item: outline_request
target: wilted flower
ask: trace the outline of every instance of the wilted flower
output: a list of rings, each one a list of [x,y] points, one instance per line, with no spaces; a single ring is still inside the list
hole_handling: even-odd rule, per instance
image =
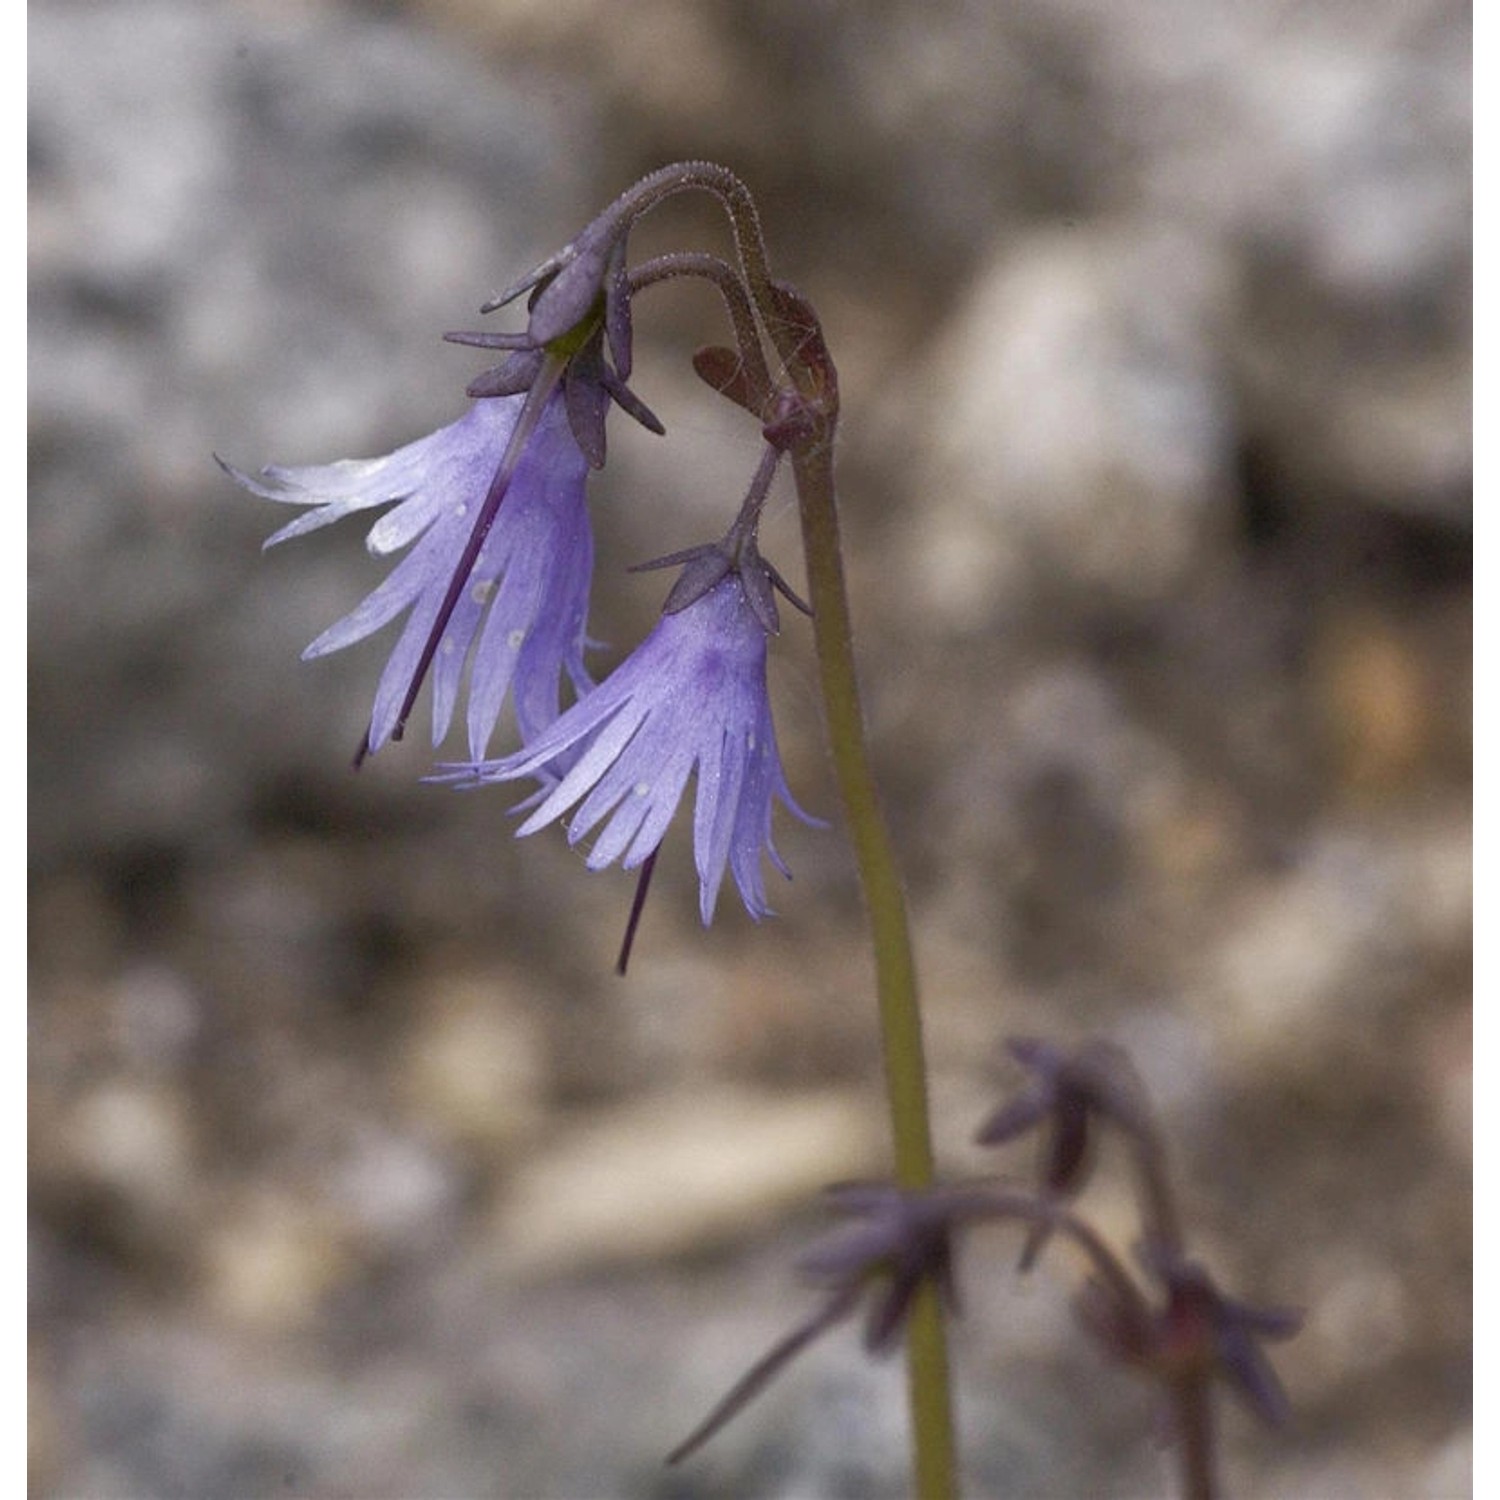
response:
[[[645,641],[609,676],[516,754],[451,771],[442,780],[496,782],[536,777],[545,783],[539,803],[517,833],[532,834],[577,806],[567,827],[570,845],[601,828],[586,861],[596,871],[618,860],[626,870],[641,866],[658,848],[692,774],[697,778],[693,828],[702,920],[710,922],[726,867],[732,871],[746,908],[754,919],[769,914],[760,862],[763,851],[782,874],[790,873],[774,846],[771,829],[773,801],[779,800],[805,822],[817,822],[797,805],[787,788],[776,742],[766,684],[767,624],[756,607],[761,592],[741,575],[762,566],[752,552],[741,564],[720,569],[720,577],[689,603],[664,613]]]
[[[1202,1265],[1159,1249],[1143,1252],[1142,1259],[1164,1291],[1164,1301],[1156,1310],[1122,1296],[1099,1279],[1088,1283],[1077,1307],[1084,1325],[1112,1357],[1140,1369],[1169,1388],[1184,1380],[1221,1379],[1268,1425],[1282,1425],[1290,1414],[1287,1396],[1259,1343],[1291,1338],[1304,1321],[1300,1311],[1284,1308],[1255,1308],[1222,1295]]]
[[[433,744],[445,737],[469,660],[468,735],[471,756],[481,757],[510,690],[523,740],[530,741],[558,716],[560,676],[564,671],[581,692],[592,684],[581,659],[594,548],[585,503],[586,460],[568,424],[562,391],[553,390],[526,432],[528,396],[519,394],[478,399],[461,419],[382,458],[294,468],[270,467],[255,478],[223,465],[237,482],[260,497],[311,508],[268,538],[267,547],[330,524],[353,512],[393,504],[370,530],[366,545],[378,557],[413,548],[374,593],[305,648],[305,660],[341,650],[411,611],[380,679],[364,750],[373,751],[400,734],[421,679],[430,666],[433,685]],[[487,511],[492,522],[474,545]]]
[[[869,1353],[888,1353],[907,1317],[923,1283],[934,1284],[950,1314],[959,1311],[953,1264],[953,1230],[967,1218],[992,1214],[992,1194],[960,1188],[937,1188],[910,1191],[884,1184],[851,1184],[829,1188],[825,1196],[835,1208],[855,1222],[851,1227],[829,1236],[797,1260],[799,1271],[837,1293],[847,1289],[875,1288],[863,1337]]]
[[[1201,1362],[1232,1389],[1249,1408],[1270,1425],[1281,1425],[1288,1419],[1290,1408],[1284,1389],[1260,1346],[1262,1341],[1281,1341],[1296,1335],[1304,1320],[1301,1311],[1289,1308],[1258,1308],[1222,1295],[1203,1266],[1190,1260],[1159,1257],[1155,1270],[1167,1289],[1167,1302],[1161,1318],[1157,1358],[1170,1369],[1174,1363],[1191,1368]]]
[[[975,1136],[978,1144],[993,1145],[1010,1141],[1036,1127],[1046,1128],[1040,1174],[1042,1191],[1051,1198],[1069,1199],[1082,1189],[1092,1165],[1098,1122],[1111,1121],[1138,1140],[1149,1139],[1150,1129],[1144,1093],[1127,1055],[1118,1046],[1103,1040],[1089,1041],[1072,1052],[1040,1039],[1011,1038],[1006,1045],[1010,1054],[1034,1075],[1025,1090],[993,1113]],[[1031,1264],[1051,1231],[1043,1224],[1031,1232],[1021,1259],[1023,1270]]]
[[[1108,1119],[1132,1131],[1138,1130],[1145,1109],[1138,1082],[1124,1049],[1106,1041],[1094,1040],[1071,1052],[1039,1039],[1011,1038],[1005,1049],[1034,1075],[1027,1089],[992,1113],[975,1137],[979,1144],[993,1145],[1008,1141],[1043,1123],[1049,1130],[1042,1171],[1043,1185],[1050,1193],[1067,1195],[1077,1190],[1088,1165],[1093,1120]]]
[[[960,1187],[907,1190],[884,1184],[848,1184],[828,1189],[826,1196],[835,1208],[855,1222],[814,1247],[797,1261],[800,1272],[829,1291],[824,1305],[776,1345],[743,1376],[693,1433],[668,1456],[668,1463],[680,1462],[710,1439],[779,1373],[792,1358],[821,1334],[851,1316],[868,1291],[871,1300],[863,1341],[868,1352],[879,1355],[891,1351],[922,1286],[932,1284],[950,1315],[958,1310],[952,1262],[954,1232],[966,1222],[994,1214],[994,1194]]]

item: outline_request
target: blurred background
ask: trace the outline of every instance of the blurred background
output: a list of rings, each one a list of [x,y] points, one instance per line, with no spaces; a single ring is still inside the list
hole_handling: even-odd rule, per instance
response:
[[[878,1046],[857,894],[841,835],[785,824],[777,921],[754,927],[730,894],[703,931],[685,829],[668,839],[628,980],[610,972],[634,882],[586,870],[555,830],[515,845],[505,792],[463,798],[418,783],[433,760],[419,732],[351,775],[383,646],[300,664],[298,651],[381,577],[353,522],[261,557],[278,516],[215,470],[380,454],[456,417],[480,358],[438,340],[644,172],[683,156],[722,160],[755,189],[776,267],[818,306],[843,379],[842,498],[870,727],[911,897],[924,979],[938,1148],[947,1172],[1028,1171],[1029,1155],[977,1152],[972,1131],[1017,1079],[999,1050],[1006,1035],[1111,1036],[1128,1046],[1162,1109],[1196,1249],[1233,1293],[1308,1309],[1306,1331],[1275,1353],[1297,1416],[1279,1436],[1224,1413],[1229,1488],[1238,1495],[1454,1497],[1470,1492],[1470,34],[1459,0],[864,0],[406,0],[40,0],[30,15],[31,1478],[34,1494],[65,1496],[898,1496],[906,1480],[901,1370],[863,1361],[852,1328],[831,1334],[687,1468],[660,1458],[810,1301],[791,1263],[821,1227],[819,1186],[887,1169]],[[1078,1270],[1062,1255],[1022,1282],[1000,1231],[969,1245],[955,1353],[965,1467],[974,1496],[1153,1496],[1167,1488],[1147,1391],[1097,1360],[1068,1312]],[[669,425],[665,441],[613,421],[611,466],[595,483],[597,671],[648,628],[667,582],[627,564],[718,536],[755,467],[757,434],[690,375],[691,348],[724,337],[714,298],[689,285],[639,303],[636,388]],[[834,817],[806,625],[792,618],[772,651],[779,734],[798,799]],[[677,199],[641,226],[633,251],[729,242],[710,203]],[[1129,1198],[1108,1161],[1090,1204],[1122,1248],[1133,1236]],[[777,491],[764,548],[800,578],[790,494]]]

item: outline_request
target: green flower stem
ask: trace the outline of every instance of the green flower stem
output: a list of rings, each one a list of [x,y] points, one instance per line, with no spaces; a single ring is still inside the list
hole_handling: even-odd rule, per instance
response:
[[[914,965],[903,892],[868,757],[853,656],[852,633],[841,557],[830,442],[822,441],[792,450],[821,683],[835,772],[870,919],[897,1180],[904,1189],[929,1187],[934,1175],[921,1022]],[[945,1328],[934,1287],[927,1285],[915,1304],[907,1335],[909,1399],[913,1432],[915,1493],[922,1500],[947,1500],[957,1492]]]

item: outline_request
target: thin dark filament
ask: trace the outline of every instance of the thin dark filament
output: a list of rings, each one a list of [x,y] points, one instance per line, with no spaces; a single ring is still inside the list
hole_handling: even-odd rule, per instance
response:
[[[544,365],[530,391],[499,466],[487,492],[466,545],[453,574],[414,671],[391,735],[392,741],[400,741],[420,689],[497,514],[521,456],[534,431],[544,407],[563,370],[563,362],[553,358]],[[356,765],[364,758],[357,755]]]
[[[641,865],[633,900],[616,966],[616,973],[623,978],[626,974],[629,959],[650,885],[660,845],[646,856]]]

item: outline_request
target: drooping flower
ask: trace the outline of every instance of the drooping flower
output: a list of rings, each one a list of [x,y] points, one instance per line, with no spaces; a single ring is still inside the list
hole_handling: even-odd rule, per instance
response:
[[[568,422],[563,390],[554,387],[527,432],[528,394],[479,398],[461,419],[382,458],[294,468],[270,467],[255,478],[223,465],[241,486],[267,499],[310,508],[268,539],[268,547],[330,524],[354,512],[392,504],[368,532],[367,548],[378,557],[412,548],[374,592],[305,648],[304,660],[326,655],[362,640],[404,613],[410,615],[380,678],[364,749],[372,752],[399,735],[422,676],[431,668],[434,745],[445,737],[469,666],[467,725],[470,755],[481,758],[509,693],[513,692],[518,727],[525,743],[535,739],[559,715],[559,680],[564,672],[580,692],[592,685],[582,661],[594,546],[585,503],[586,460]],[[493,515],[469,568],[463,565],[486,509]],[[445,609],[452,609],[436,640],[431,639]]]
[[[801,1256],[796,1264],[804,1275],[835,1293],[846,1289],[871,1290],[864,1347],[874,1355],[891,1351],[923,1284],[933,1283],[950,1315],[959,1311],[953,1252],[954,1231],[969,1219],[987,1214],[990,1206],[988,1193],[959,1188],[908,1190],[881,1183],[849,1183],[827,1189],[825,1195],[832,1206],[852,1221],[851,1227],[831,1236]]]
[[[1283,1307],[1255,1307],[1223,1295],[1202,1265],[1149,1242],[1139,1256],[1164,1294],[1160,1307],[1148,1309],[1143,1303],[1128,1302],[1096,1279],[1086,1285],[1076,1307],[1084,1327],[1112,1358],[1140,1369],[1169,1389],[1183,1381],[1204,1377],[1225,1383],[1245,1405],[1270,1426],[1284,1425],[1291,1413],[1287,1396],[1260,1344],[1292,1338],[1303,1325],[1302,1311]]]
[[[540,800],[517,834],[531,834],[574,809],[567,831],[571,845],[600,829],[586,860],[590,869],[599,870],[618,860],[626,870],[638,868],[658,849],[692,774],[697,776],[693,829],[702,921],[709,924],[726,868],[732,872],[745,906],[754,919],[769,915],[761,866],[763,851],[782,874],[790,875],[772,840],[772,802],[779,800],[804,822],[818,822],[797,805],[786,784],[774,732],[766,680],[767,627],[759,585],[748,586],[743,574],[765,568],[751,548],[741,563],[720,568],[720,576],[693,599],[664,613],[645,641],[599,686],[592,689],[517,754],[450,771],[442,780],[498,782],[537,777],[544,782]]]
[[[824,1333],[852,1316],[863,1301],[868,1304],[863,1339],[866,1352],[878,1356],[892,1352],[924,1285],[935,1287],[945,1314],[957,1314],[953,1243],[960,1228],[991,1215],[993,1194],[961,1187],[906,1190],[891,1185],[850,1183],[828,1189],[825,1197],[851,1223],[810,1249],[796,1264],[804,1276],[825,1290],[826,1302],[758,1360],[666,1460],[676,1465],[694,1453],[736,1416],[796,1355]]]
[[[1045,1132],[1039,1175],[1042,1194],[1061,1203],[1079,1195],[1092,1169],[1100,1126],[1114,1124],[1142,1147],[1152,1140],[1148,1106],[1140,1080],[1123,1049],[1099,1038],[1070,1051],[1040,1039],[1010,1038],[1006,1050],[1034,1075],[1028,1087],[990,1115],[975,1137],[983,1145],[1000,1145],[1039,1127]],[[1052,1230],[1042,1221],[1030,1233],[1022,1254],[1021,1269],[1030,1269]]]
[[[1124,1050],[1105,1040],[1092,1040],[1072,1052],[1040,1039],[1010,1038],[1006,1050],[1034,1075],[1030,1087],[990,1115],[975,1137],[979,1144],[994,1145],[1009,1141],[1037,1126],[1049,1127],[1041,1174],[1044,1191],[1069,1198],[1079,1191],[1091,1164],[1093,1138],[1098,1122],[1110,1121],[1137,1135],[1147,1110],[1138,1078]]]

